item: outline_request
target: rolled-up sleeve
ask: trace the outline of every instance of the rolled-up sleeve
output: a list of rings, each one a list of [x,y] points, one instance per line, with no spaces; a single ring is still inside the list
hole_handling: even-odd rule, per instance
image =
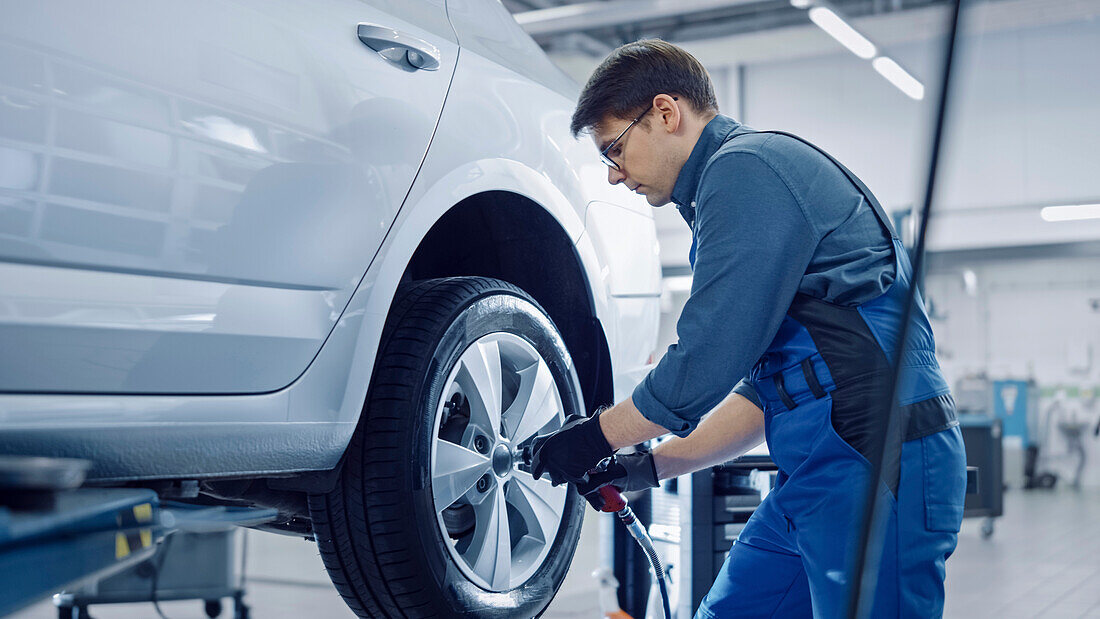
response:
[[[733,388],[733,393],[736,393],[748,399],[758,408],[763,409],[763,405],[755,388],[747,379],[743,379]]]
[[[820,239],[782,173],[754,152],[722,152],[709,162],[701,177],[696,204],[696,257],[690,295],[677,322],[678,339],[634,391],[631,399],[644,417],[680,436],[688,436],[704,415],[722,401],[746,375],[774,337],[792,301]],[[754,389],[751,398],[744,389],[739,392],[760,404]]]

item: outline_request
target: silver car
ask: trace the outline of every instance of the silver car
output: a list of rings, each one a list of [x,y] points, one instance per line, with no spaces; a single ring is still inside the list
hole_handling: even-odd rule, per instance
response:
[[[7,0],[0,13],[0,453],[87,458],[95,485],[142,484],[188,500],[279,507],[280,519],[266,528],[315,538],[336,587],[359,616],[534,616],[544,609],[561,583],[577,542],[583,502],[574,492],[534,479],[515,454],[530,437],[558,427],[566,416],[623,399],[652,366],[659,314],[660,271],[651,208],[621,187],[610,187],[592,144],[567,132],[575,90],[498,2],[467,0],[20,1]]]

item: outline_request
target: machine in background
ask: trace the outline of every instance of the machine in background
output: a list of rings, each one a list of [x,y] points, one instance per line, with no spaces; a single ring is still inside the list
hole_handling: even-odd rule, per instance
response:
[[[648,529],[671,577],[672,589],[670,595],[675,617],[691,617],[713,583],[734,541],[749,518],[773,486],[776,467],[762,448],[732,461],[690,475],[664,482],[662,488],[651,491],[649,497],[633,502],[641,505],[649,520]],[[632,550],[624,543],[617,543],[615,560],[616,576],[621,584],[619,591],[621,606],[635,617],[642,616],[647,593],[637,587],[648,586],[649,580],[631,573],[631,566],[637,566],[619,549]]]
[[[205,615],[212,618],[221,616],[223,609],[222,598],[232,598],[233,619],[249,619],[251,609],[244,602],[243,562],[236,557],[241,533],[236,526],[201,533],[177,532],[169,535],[158,547],[154,556],[110,577],[90,582],[76,589],[56,595],[54,601],[60,619],[89,618],[88,606],[105,604],[183,600],[197,600],[202,602]],[[240,551],[242,557],[246,551],[243,547]]]
[[[1003,420],[984,415],[964,414],[960,416],[960,426],[963,438],[968,466],[977,467],[979,480],[975,492],[971,492],[968,482],[968,491],[964,505],[964,518],[983,518],[981,531],[983,538],[989,538],[994,532],[994,519],[1003,515],[1003,495],[1004,491],[1003,468]]]

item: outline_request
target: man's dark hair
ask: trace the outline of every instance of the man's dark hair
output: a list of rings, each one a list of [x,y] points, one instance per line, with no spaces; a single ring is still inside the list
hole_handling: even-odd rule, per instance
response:
[[[646,39],[626,44],[614,50],[595,70],[582,90],[570,127],[573,136],[577,137],[582,131],[598,126],[605,118],[632,119],[644,111],[658,94],[678,95],[688,101],[696,112],[719,111],[713,85],[706,70],[696,58],[676,45],[657,39]]]

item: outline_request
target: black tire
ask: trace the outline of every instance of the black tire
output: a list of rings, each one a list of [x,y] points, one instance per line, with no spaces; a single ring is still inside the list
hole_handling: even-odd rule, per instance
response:
[[[332,492],[309,496],[309,506],[317,542],[330,577],[348,606],[360,617],[535,617],[543,612],[559,588],[572,559],[579,536],[584,502],[571,488],[565,501],[562,522],[542,564],[525,582],[508,590],[492,591],[467,578],[451,556],[432,499],[430,459],[437,407],[449,373],[461,354],[470,344],[486,334],[503,331],[519,336],[530,343],[550,368],[565,414],[585,413],[578,381],[565,344],[545,311],[524,291],[506,282],[483,277],[453,277],[414,282],[400,287],[383,330],[379,354],[360,421],[347,450],[339,480]]]

